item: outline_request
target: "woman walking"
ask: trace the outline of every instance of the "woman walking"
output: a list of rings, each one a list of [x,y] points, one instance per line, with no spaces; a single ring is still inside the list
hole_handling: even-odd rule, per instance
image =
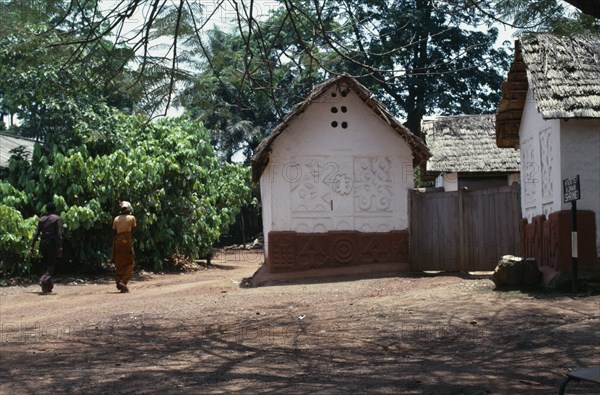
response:
[[[132,233],[136,226],[136,220],[132,213],[132,208],[130,203],[126,201],[119,202],[120,214],[114,218],[113,224],[114,240],[113,238],[112,260],[115,265],[115,275],[116,287],[122,293],[130,292],[127,285],[134,269],[134,254],[132,240]]]

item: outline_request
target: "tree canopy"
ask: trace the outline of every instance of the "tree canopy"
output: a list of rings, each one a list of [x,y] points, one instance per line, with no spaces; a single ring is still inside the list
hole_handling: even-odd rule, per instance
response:
[[[67,148],[62,144],[48,143],[36,146],[31,165],[25,161],[13,159],[8,177],[0,183],[0,209],[3,213],[0,272],[11,270],[11,263],[26,256],[27,247],[36,223],[22,220],[42,213],[45,202],[54,201],[62,216],[65,228],[65,256],[72,266],[81,270],[98,268],[110,255],[112,218],[118,211],[117,203],[121,200],[131,201],[138,220],[135,246],[138,263],[145,267],[160,269],[176,252],[191,258],[206,257],[210,255],[212,245],[234,220],[239,210],[248,200],[250,189],[249,172],[247,168],[222,163],[215,155],[205,129],[199,124],[183,119],[166,119],[147,124],[144,117],[124,115],[108,109],[102,113],[89,113],[79,119],[74,131],[81,139],[81,145]]]
[[[1,29],[8,34],[0,36],[0,112],[17,116],[20,122],[10,126],[9,132],[38,139],[30,162],[19,151],[11,158],[8,169],[1,169],[0,187],[0,275],[27,273],[31,268],[31,260],[27,253],[38,218],[47,202],[54,201],[63,220],[65,237],[65,259],[61,269],[81,272],[99,269],[110,257],[112,217],[117,213],[119,200],[131,201],[139,223],[134,236],[137,263],[144,268],[160,269],[176,254],[197,258],[210,256],[212,245],[234,220],[241,207],[248,203],[250,194],[249,169],[226,163],[217,158],[206,129],[202,124],[187,117],[151,120],[143,112],[142,91],[128,89],[137,77],[125,66],[132,60],[132,48],[109,44],[106,40],[86,42],[84,46],[67,43],[82,38],[99,12],[93,8],[79,14],[79,18],[62,18],[62,10],[36,13],[30,18],[29,9],[24,7],[9,15],[12,21],[22,17],[27,22],[12,31],[0,22]],[[31,2],[48,6],[69,4],[61,1]],[[73,58],[74,50],[82,59]]]
[[[115,86],[136,88],[129,104],[153,114],[164,112],[175,103],[182,105],[208,123],[224,157],[230,157],[235,150],[251,151],[256,139],[257,127],[265,134],[273,122],[287,112],[293,99],[301,98],[313,84],[335,74],[346,73],[358,78],[370,88],[417,133],[420,120],[424,113],[490,112],[496,103],[500,80],[507,66],[507,49],[498,48],[496,43],[497,31],[493,24],[503,23],[520,31],[553,30],[560,32],[585,30],[598,32],[597,3],[584,0],[485,0],[471,1],[443,0],[347,1],[339,3],[322,1],[227,1],[205,3],[194,0],[125,0],[117,2],[101,2],[97,0],[31,0],[28,12],[36,20],[45,19],[45,32],[60,31],[60,45],[67,47],[72,55],[67,59],[69,67],[76,61],[84,62],[101,47],[119,59],[111,61],[113,69],[123,72],[127,63],[131,68]],[[199,106],[213,100],[212,108],[227,108],[222,114],[232,117],[218,122]],[[192,93],[194,87],[206,87],[211,85],[205,98]],[[215,33],[214,26],[225,22],[236,28]],[[218,46],[211,49],[220,40],[232,57],[225,59]],[[20,0],[6,0],[3,4],[7,10],[19,4]],[[579,8],[572,12],[566,7],[567,3]],[[176,96],[183,91],[190,97]]]
[[[506,51],[496,47],[497,30],[491,25],[501,22],[525,32],[551,28],[558,30],[599,29],[596,20],[597,5],[590,1],[569,0],[579,11],[570,14],[561,0],[486,0],[470,1],[444,0],[347,1],[339,3],[322,1],[222,1],[209,4],[192,0],[127,0],[102,4],[96,0],[77,0],[67,1],[53,0],[48,3],[58,9],[51,20],[57,28],[66,29],[70,22],[77,34],[62,42],[76,47],[75,58],[82,58],[90,45],[100,42],[111,42],[113,48],[126,47],[133,51],[137,86],[143,99],[137,103],[147,111],[167,111],[182,86],[205,86],[209,77],[218,82],[220,92],[231,97],[215,99],[213,104],[241,105],[230,113],[232,119],[210,128],[218,134],[252,138],[256,127],[268,128],[274,114],[279,119],[289,108],[290,83],[299,94],[306,93],[307,86],[332,74],[347,73],[358,78],[372,89],[396,112],[407,119],[407,125],[416,133],[422,115],[428,113],[487,112],[496,104],[500,77],[506,68]],[[226,31],[231,63],[223,71],[223,55],[210,48],[225,37],[210,31],[224,20],[235,26],[235,32]],[[266,109],[256,120],[242,115],[251,101]],[[203,110],[189,106],[208,101],[197,98],[177,100],[197,114]],[[226,158],[233,148],[244,149],[238,144],[223,144]],[[87,21],[84,27],[72,21]]]

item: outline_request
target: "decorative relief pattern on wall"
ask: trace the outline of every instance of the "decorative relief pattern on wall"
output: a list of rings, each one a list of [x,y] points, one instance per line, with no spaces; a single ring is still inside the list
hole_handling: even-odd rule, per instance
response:
[[[554,211],[553,206],[554,206],[552,202],[541,205],[543,206],[542,207],[542,212],[545,217],[548,218],[549,215]]]
[[[548,220],[544,221],[542,230],[543,248],[542,262],[540,262],[540,266],[548,266],[557,269],[559,268],[558,264],[559,244],[559,226],[556,215],[547,216]]]
[[[291,232],[282,232],[270,231],[268,237],[268,266],[270,272],[281,272],[305,270],[314,268],[329,267],[340,267],[364,264],[387,263],[408,263],[408,230],[383,233],[363,233],[355,231],[345,232],[329,232],[321,234],[311,234]]]
[[[526,241],[525,243],[527,254],[524,256],[529,257],[534,257],[539,262],[543,262],[543,249],[542,245],[543,235],[543,222],[545,221],[545,217],[542,215],[533,218],[532,223],[525,225],[526,233]]]
[[[523,209],[524,215],[524,217],[530,224],[533,219],[533,217],[537,215],[536,212],[537,211],[535,206],[530,206],[532,207],[526,207]]]
[[[572,269],[571,250],[571,232],[572,220],[570,210],[552,212],[547,218],[543,215],[535,216],[530,224],[524,218],[521,223],[521,234],[522,256],[536,258],[538,266],[547,266],[559,271],[568,271]],[[578,260],[579,268],[593,268],[597,266],[596,239],[595,212],[582,210],[577,213],[578,237]]]
[[[319,238],[315,236],[309,236],[307,241],[302,247],[297,250],[298,254],[296,258],[297,264],[301,267],[311,267],[316,268],[321,267],[325,264],[328,257],[328,252],[325,246],[318,242]]]
[[[355,221],[353,216],[335,216],[336,217],[332,218],[333,221],[333,225],[332,230],[344,231],[348,231],[355,230],[354,225]]]
[[[384,232],[391,231],[393,223],[393,218],[391,214],[384,217],[379,216],[365,217],[359,217],[355,218],[355,228],[362,232]]]
[[[386,157],[375,158],[363,157],[354,158],[355,212],[391,212],[393,209],[393,186],[391,172],[391,159]]]
[[[332,227],[331,221],[331,217],[323,215],[319,216],[311,217],[300,217],[294,216],[291,220],[291,228],[293,231],[305,233],[320,233],[329,231]]]
[[[291,193],[291,208],[292,212],[318,212],[331,211],[331,188],[323,182],[320,161],[315,159],[305,158],[303,159],[296,159],[283,168],[284,175],[284,179],[290,183]]]
[[[270,259],[275,262],[277,262],[279,266],[281,271],[289,270],[293,270],[296,262],[295,248],[292,237],[288,237],[284,234],[277,239],[275,243],[269,243],[269,249]]]
[[[533,142],[533,138],[530,138],[523,141],[521,145],[521,153],[522,157],[521,160],[523,171],[522,181],[524,201],[528,203],[532,203],[535,202],[535,197],[536,185],[540,182],[539,177],[539,166],[535,161],[535,148]]]
[[[308,156],[306,157],[292,157],[290,162],[281,168],[284,179],[290,183],[290,230],[303,233],[319,233],[335,230],[357,230],[363,232],[387,232],[394,229],[394,194],[391,157],[361,157],[343,156],[335,158],[323,156]]]
[[[352,191],[353,187],[353,179],[344,173],[336,174],[333,181],[332,186],[333,191],[340,195],[348,195]]]
[[[350,263],[356,254],[355,249],[355,241],[351,237],[339,236],[334,241],[331,250],[331,256],[334,261],[344,264]]]
[[[555,163],[553,144],[551,129],[547,129],[540,132],[540,151],[541,167],[542,197],[544,202],[548,202],[553,196],[553,190],[554,186],[552,180],[553,163]]]

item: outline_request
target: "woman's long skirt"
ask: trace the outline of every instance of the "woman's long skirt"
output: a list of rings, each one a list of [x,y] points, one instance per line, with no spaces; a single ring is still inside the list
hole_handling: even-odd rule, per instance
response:
[[[113,259],[116,268],[115,275],[115,280],[118,287],[120,283],[126,286],[133,272],[134,266],[134,254],[131,233],[127,232],[116,234],[113,243]]]

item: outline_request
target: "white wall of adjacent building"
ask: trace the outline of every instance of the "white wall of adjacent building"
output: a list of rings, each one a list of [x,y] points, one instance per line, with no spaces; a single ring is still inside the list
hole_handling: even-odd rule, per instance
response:
[[[454,191],[458,191],[458,172],[443,172],[435,179],[435,187],[443,187],[446,192]]]
[[[561,122],[560,146],[562,160],[560,164],[561,179],[571,178],[580,175],[581,199],[577,201],[577,210],[594,210],[596,218],[596,243],[598,255],[600,257],[600,119],[590,119],[586,120],[571,120]],[[571,203],[562,203],[562,210],[571,210]]]
[[[577,203],[578,210],[590,210],[595,212],[597,235],[596,245],[600,256],[600,119],[544,120],[538,111],[530,89],[527,95],[519,131],[521,158],[521,200],[523,215],[529,222],[536,216],[544,214],[547,218],[550,213],[571,208],[571,203],[563,203],[562,180],[580,175],[581,199]]]

